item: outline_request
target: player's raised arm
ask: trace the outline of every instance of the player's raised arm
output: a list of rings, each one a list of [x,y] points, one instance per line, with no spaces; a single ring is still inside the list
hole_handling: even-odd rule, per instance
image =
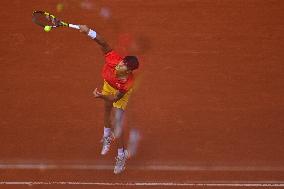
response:
[[[101,46],[102,50],[105,54],[111,51],[112,49],[100,34],[99,34],[95,31],[89,28],[85,25],[81,25],[79,26],[80,28],[80,32],[84,32],[85,33],[90,37],[93,39]]]

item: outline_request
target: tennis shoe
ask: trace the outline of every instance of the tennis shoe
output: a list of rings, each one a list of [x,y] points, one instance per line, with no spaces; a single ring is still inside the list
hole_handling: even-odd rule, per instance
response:
[[[111,144],[114,139],[114,138],[113,134],[109,135],[111,136],[103,137],[101,141],[103,143],[101,153],[101,155],[105,155],[109,152]]]
[[[114,169],[114,174],[119,174],[125,170],[126,165],[126,161],[128,158],[128,151],[126,150],[125,149],[124,154],[123,156],[117,156],[116,159],[116,163]]]

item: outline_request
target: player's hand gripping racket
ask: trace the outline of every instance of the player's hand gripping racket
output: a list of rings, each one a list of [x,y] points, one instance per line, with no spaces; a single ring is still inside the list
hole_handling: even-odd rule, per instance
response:
[[[34,11],[32,15],[32,21],[36,24],[44,28],[48,27],[52,28],[61,27],[68,27],[76,29],[80,29],[79,26],[79,25],[70,24],[62,21],[57,18],[53,15],[47,12],[43,11]]]

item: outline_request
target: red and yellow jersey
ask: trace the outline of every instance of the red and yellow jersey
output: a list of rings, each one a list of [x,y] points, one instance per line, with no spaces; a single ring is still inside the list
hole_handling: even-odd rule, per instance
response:
[[[122,80],[116,77],[116,72],[115,68],[123,59],[119,54],[112,50],[105,55],[105,64],[102,71],[102,76],[103,78],[109,85],[118,90],[121,92],[126,93],[133,85],[134,81],[134,77],[132,73],[129,74],[127,79]]]

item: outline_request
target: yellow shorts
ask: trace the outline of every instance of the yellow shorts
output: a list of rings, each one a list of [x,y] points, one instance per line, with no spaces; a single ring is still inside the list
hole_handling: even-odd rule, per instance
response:
[[[132,89],[130,89],[121,99],[116,102],[113,103],[113,107],[118,108],[125,110],[126,107],[131,93],[132,93]],[[115,89],[111,86],[105,81],[104,82],[103,88],[102,90],[102,94],[105,95],[116,95],[116,94],[118,91],[119,90]]]

